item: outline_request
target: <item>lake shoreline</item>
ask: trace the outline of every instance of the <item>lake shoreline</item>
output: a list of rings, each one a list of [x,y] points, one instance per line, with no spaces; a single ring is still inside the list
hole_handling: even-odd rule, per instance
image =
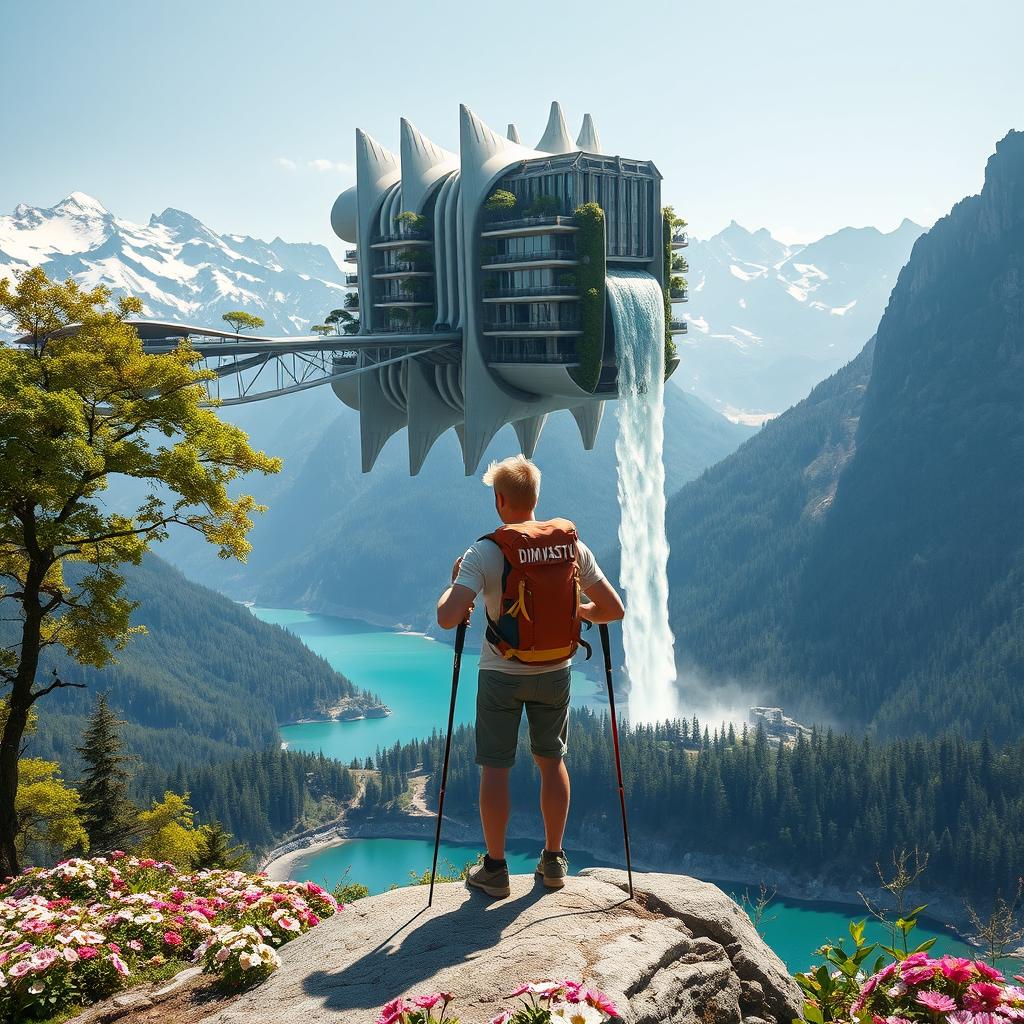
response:
[[[685,874],[721,886],[749,889],[752,900],[757,897],[762,882],[779,898],[815,906],[826,904],[848,909],[855,908],[868,917],[860,892],[876,903],[883,903],[887,894],[877,886],[851,889],[824,878],[804,877],[745,858],[691,851],[670,854],[664,846],[638,835],[634,840],[633,867],[638,872]],[[354,839],[434,839],[435,818],[431,815],[398,815],[330,823],[269,851],[261,867],[275,881],[285,880],[295,863]],[[971,946],[976,945],[970,936],[971,923],[956,895],[915,890],[907,895],[910,906],[927,904],[929,911],[921,920]],[[572,843],[593,857],[613,863],[623,860],[623,849],[592,830],[583,830]],[[443,839],[454,842],[482,842],[479,826],[444,818]],[[513,818],[508,839],[542,843],[544,838]],[[636,849],[647,847],[655,856],[636,856]]]

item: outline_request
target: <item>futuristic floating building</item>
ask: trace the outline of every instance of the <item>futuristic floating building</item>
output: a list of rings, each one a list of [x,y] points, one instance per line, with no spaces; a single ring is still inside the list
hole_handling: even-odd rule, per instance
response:
[[[450,427],[458,431],[467,474],[475,470],[490,440],[505,423],[513,424],[525,454],[532,454],[548,413],[568,409],[576,419],[586,449],[594,446],[605,401],[617,395],[617,358],[615,320],[607,311],[606,276],[625,269],[651,276],[664,292],[666,317],[650,344],[665,345],[667,374],[675,368],[670,334],[685,332],[685,323],[672,319],[669,302],[685,299],[683,289],[670,285],[675,250],[686,245],[686,237],[661,212],[661,176],[652,162],[606,155],[589,113],[574,144],[558,104],[553,102],[546,130],[534,149],[523,147],[513,124],[503,138],[465,107],[461,107],[459,154],[442,149],[403,118],[399,156],[360,130],[356,136],[356,185],[338,196],[330,218],[336,235],[354,245],[346,259],[357,265],[346,306],[359,317],[352,350],[334,356],[332,386],[340,399],[360,414],[362,469],[369,472],[388,438],[404,427],[408,433],[410,473],[417,474],[434,441]]]

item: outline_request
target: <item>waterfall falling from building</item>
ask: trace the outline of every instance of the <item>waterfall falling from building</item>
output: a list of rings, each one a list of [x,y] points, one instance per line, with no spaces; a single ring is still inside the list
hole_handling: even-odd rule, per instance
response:
[[[630,681],[628,712],[632,722],[653,722],[678,716],[673,635],[668,622],[667,541],[665,530],[664,411],[664,296],[657,279],[642,271],[615,270],[608,273],[607,288],[617,347],[619,400],[617,406],[619,428],[616,444],[620,514],[621,585],[625,593],[626,613],[623,629],[626,670]]]

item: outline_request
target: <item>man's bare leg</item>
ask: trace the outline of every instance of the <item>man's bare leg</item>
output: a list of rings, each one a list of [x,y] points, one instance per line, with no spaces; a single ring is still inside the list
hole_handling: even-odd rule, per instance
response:
[[[481,769],[480,791],[479,798],[481,823],[488,855],[494,860],[503,860],[505,856],[505,842],[510,813],[509,777],[511,769],[483,765]]]
[[[541,772],[540,806],[545,828],[545,849],[551,852],[561,851],[570,802],[570,780],[563,758],[551,758],[534,755],[534,759]]]

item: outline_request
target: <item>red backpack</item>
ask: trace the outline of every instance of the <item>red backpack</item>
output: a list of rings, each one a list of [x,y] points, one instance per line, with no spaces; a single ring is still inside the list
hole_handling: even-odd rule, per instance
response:
[[[553,664],[570,658],[581,645],[590,657],[590,645],[580,638],[581,620],[579,614],[581,590],[577,554],[578,537],[574,524],[566,519],[506,525],[480,539],[492,540],[500,549],[504,558],[499,617],[494,622],[488,614],[486,638],[504,658],[530,664]]]

